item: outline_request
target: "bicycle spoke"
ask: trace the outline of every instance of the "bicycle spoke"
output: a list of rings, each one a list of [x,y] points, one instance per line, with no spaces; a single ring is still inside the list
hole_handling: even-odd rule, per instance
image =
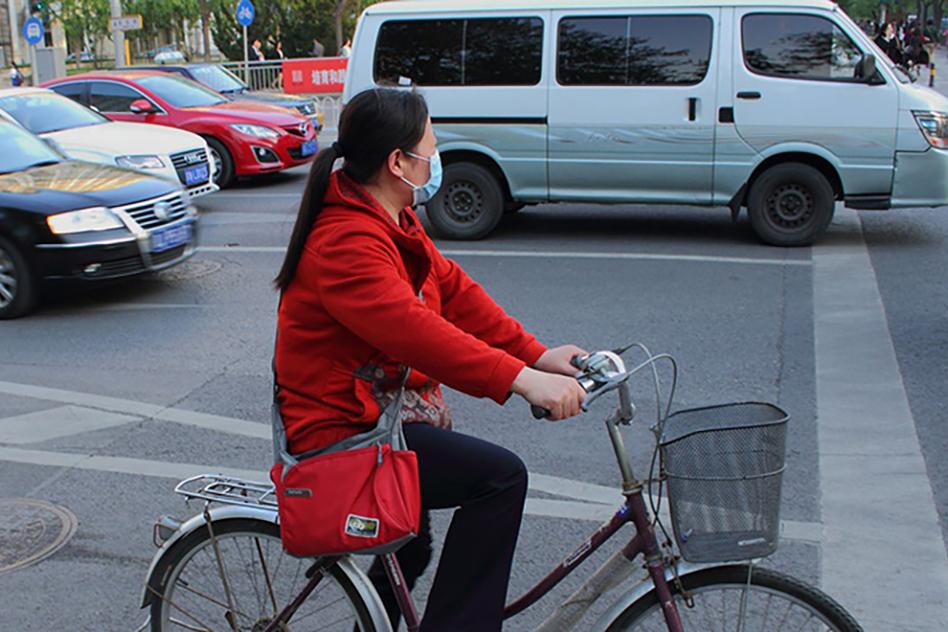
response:
[[[274,615],[278,610],[275,595],[266,562],[261,547],[259,538],[254,538],[255,547],[259,556],[261,567],[263,571],[264,578],[273,609]]]

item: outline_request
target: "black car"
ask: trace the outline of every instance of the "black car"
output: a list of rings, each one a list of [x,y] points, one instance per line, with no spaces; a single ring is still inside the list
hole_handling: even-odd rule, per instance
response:
[[[322,128],[324,120],[322,113],[313,99],[288,94],[265,91],[253,91],[235,74],[222,65],[210,63],[195,63],[176,65],[136,66],[135,69],[161,71],[175,73],[202,84],[233,100],[249,100],[296,110],[301,114],[310,119],[318,131]]]
[[[44,142],[12,123],[0,122],[0,206],[0,319],[14,318],[25,314],[35,307],[44,282],[56,280],[98,281],[125,277],[162,269],[178,264],[195,254],[197,240],[197,212],[176,183],[136,171],[98,164],[68,160]]]

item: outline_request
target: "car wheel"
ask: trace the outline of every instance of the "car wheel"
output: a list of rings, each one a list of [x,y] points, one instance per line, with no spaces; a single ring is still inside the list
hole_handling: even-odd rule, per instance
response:
[[[817,169],[801,163],[784,163],[770,168],[757,178],[751,187],[747,202],[749,216],[753,230],[763,242],[777,246],[810,246],[826,229],[832,220],[835,204],[834,190],[826,177]]]
[[[11,319],[24,315],[29,312],[35,307],[37,296],[34,275],[22,253],[10,240],[0,236],[0,319]]]
[[[233,158],[227,149],[221,142],[214,138],[206,137],[211,156],[211,160],[214,164],[214,182],[222,189],[227,187],[233,182],[235,174]]]
[[[439,192],[426,206],[428,218],[438,234],[446,239],[471,240],[483,238],[495,228],[504,213],[504,198],[500,183],[489,170],[477,164],[465,162],[448,164],[444,169],[443,183]]]

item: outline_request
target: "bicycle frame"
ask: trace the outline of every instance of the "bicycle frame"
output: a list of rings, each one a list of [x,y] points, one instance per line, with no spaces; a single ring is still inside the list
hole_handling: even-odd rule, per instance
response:
[[[605,356],[613,365],[616,370],[603,375],[606,379],[597,383],[609,386],[596,394],[589,401],[610,390],[618,390],[619,406],[613,415],[605,421],[622,477],[622,493],[625,497],[625,502],[611,519],[597,530],[544,578],[522,596],[506,606],[504,610],[504,620],[512,618],[530,607],[547,594],[584,561],[617,533],[621,527],[629,523],[634,525],[636,533],[621,551],[621,556],[631,563],[641,554],[644,558],[649,581],[654,585],[669,632],[683,632],[682,624],[666,576],[666,568],[643,495],[644,483],[635,478],[618,425],[630,423],[634,415],[634,409],[626,380],[629,376],[620,357],[614,353],[600,352],[600,360]],[[395,554],[383,555],[384,567],[409,632],[418,632],[420,625],[420,618],[405,582]],[[306,574],[310,581],[299,596],[269,624],[264,632],[276,632],[284,622],[289,622],[292,615],[319,583],[322,575],[317,571],[334,563],[337,557],[317,561]],[[542,627],[559,629],[555,616]],[[594,382],[581,380],[587,390],[595,386]]]

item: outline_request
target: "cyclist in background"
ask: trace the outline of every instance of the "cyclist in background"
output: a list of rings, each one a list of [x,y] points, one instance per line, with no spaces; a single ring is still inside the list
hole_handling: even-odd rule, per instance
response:
[[[280,405],[291,452],[299,453],[327,446],[373,427],[382,409],[398,394],[403,365],[411,367],[402,412],[407,446],[417,453],[422,505],[421,534],[397,553],[409,589],[425,569],[432,553],[428,510],[456,507],[421,625],[421,631],[499,630],[527,486],[526,469],[519,457],[502,447],[451,430],[452,420],[441,393],[441,383],[475,397],[489,397],[502,405],[512,392],[551,411],[550,419],[565,419],[578,413],[585,393],[572,376],[571,357],[584,351],[572,344],[548,350],[506,313],[457,264],[441,255],[410,208],[428,201],[440,186],[441,164],[426,103],[418,93],[379,88],[356,95],[341,113],[338,142],[320,152],[312,166],[283,266],[274,284],[281,290],[275,369],[280,383]],[[378,559],[369,572],[394,625],[399,619],[398,606]],[[337,159],[343,159],[342,168],[332,171]]]

